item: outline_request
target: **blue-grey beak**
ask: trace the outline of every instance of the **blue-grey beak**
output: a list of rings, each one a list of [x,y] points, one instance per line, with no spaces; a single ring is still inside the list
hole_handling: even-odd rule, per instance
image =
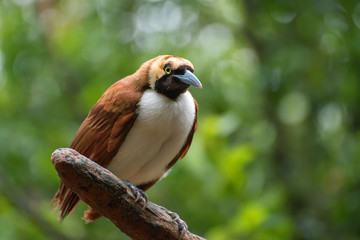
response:
[[[173,76],[177,78],[181,81],[186,84],[197,87],[198,88],[202,88],[202,84],[201,83],[198,79],[191,71],[187,70],[186,69],[185,74],[181,75],[175,75]]]

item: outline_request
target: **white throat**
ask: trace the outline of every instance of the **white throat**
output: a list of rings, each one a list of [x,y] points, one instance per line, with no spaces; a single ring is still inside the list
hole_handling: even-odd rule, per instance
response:
[[[161,177],[166,171],[167,166],[179,152],[184,144],[193,125],[195,116],[195,105],[193,97],[188,91],[180,95],[178,99],[174,101],[163,95],[151,89],[147,89],[144,93],[139,103],[139,109],[138,116],[133,126],[112,162],[106,167],[120,178],[127,180],[136,185],[148,183]]]

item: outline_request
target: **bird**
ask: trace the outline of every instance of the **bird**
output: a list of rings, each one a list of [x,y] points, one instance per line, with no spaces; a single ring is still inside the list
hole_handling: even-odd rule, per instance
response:
[[[81,154],[109,170],[119,178],[128,182],[141,192],[146,191],[162,178],[177,161],[185,156],[188,151],[197,127],[197,120],[198,106],[197,102],[188,90],[192,86],[202,89],[202,84],[194,74],[194,65],[188,60],[174,55],[160,55],[143,63],[136,72],[116,82],[107,89],[90,111],[76,133],[70,146]],[[60,185],[54,197],[52,202],[56,204],[55,208],[60,208],[60,222],[73,211],[80,200],[79,196],[60,181]],[[103,216],[90,207],[84,214],[85,221],[90,222]]]

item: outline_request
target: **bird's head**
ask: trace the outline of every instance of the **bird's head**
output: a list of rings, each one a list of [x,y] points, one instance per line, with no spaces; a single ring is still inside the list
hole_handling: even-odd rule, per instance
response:
[[[190,86],[194,86],[202,89],[202,84],[193,73],[194,69],[193,64],[189,61],[179,57],[166,55],[164,56],[160,56],[151,64],[149,74],[149,82],[150,88],[174,100],[178,98],[179,95],[187,91]]]

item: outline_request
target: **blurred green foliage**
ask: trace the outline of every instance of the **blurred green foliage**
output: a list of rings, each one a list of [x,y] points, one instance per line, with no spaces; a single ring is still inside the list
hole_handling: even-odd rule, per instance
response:
[[[174,54],[189,59],[196,67],[195,73],[205,86],[202,90],[190,89],[200,105],[198,129],[191,148],[185,159],[177,163],[167,178],[161,181],[148,191],[150,200],[177,212],[188,224],[191,231],[212,240],[242,239],[360,239],[360,107],[360,3],[354,0],[340,1],[238,1],[234,0],[166,1],[67,0],[59,1],[41,0],[2,0],[0,7],[0,239],[113,239],[126,238],[106,218],[86,225],[80,218],[86,206],[82,203],[73,214],[60,225],[57,221],[57,213],[51,212],[50,201],[57,188],[59,180],[50,160],[50,155],[56,148],[68,146],[78,127],[94,103],[111,84],[136,70],[141,63],[160,54]]]

